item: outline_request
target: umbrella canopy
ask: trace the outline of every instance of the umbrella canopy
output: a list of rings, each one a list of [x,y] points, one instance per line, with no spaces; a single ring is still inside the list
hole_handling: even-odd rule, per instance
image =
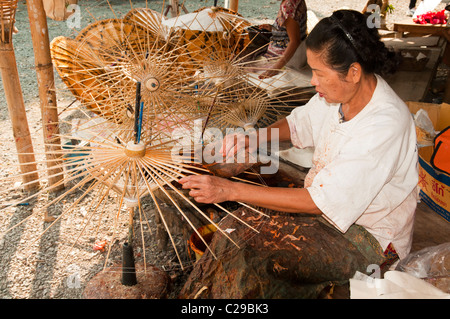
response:
[[[162,23],[167,29],[168,41],[176,41],[176,46],[179,50],[179,56],[184,62],[190,61],[195,68],[211,61],[224,60],[228,60],[237,55],[248,45],[249,39],[244,29],[252,24],[248,20],[226,9],[218,7],[208,7],[186,14],[162,21]]]

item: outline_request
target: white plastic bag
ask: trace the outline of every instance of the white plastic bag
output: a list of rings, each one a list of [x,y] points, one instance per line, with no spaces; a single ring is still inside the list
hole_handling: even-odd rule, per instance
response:
[[[434,126],[426,110],[419,109],[413,117],[416,128],[417,136],[417,140],[419,147],[424,146],[429,146],[434,145],[434,138],[437,133],[434,128]]]
[[[450,276],[450,242],[439,245],[425,248],[416,252],[411,253],[397,264],[396,270],[406,272],[418,278],[422,278],[440,276]]]
[[[399,262],[396,267],[396,270],[407,273],[417,278],[421,278],[429,283],[445,292],[450,293],[450,242],[439,245],[425,248],[416,252],[410,254]]]
[[[415,125],[422,129],[426,131],[429,135],[434,136],[436,135],[436,130],[435,132],[434,126],[427,112],[428,111],[422,110],[424,109],[419,109],[416,113],[414,117],[414,119]]]

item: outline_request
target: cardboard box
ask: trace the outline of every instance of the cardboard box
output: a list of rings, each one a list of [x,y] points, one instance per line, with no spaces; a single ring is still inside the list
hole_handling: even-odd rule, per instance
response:
[[[420,199],[447,221],[450,222],[450,175],[437,171],[430,165],[430,160],[434,150],[433,146],[419,147],[419,180],[418,184],[420,189]],[[440,131],[450,125],[450,104],[437,104],[414,102],[406,102],[412,114],[414,114],[421,109],[426,110],[434,126],[436,131]]]

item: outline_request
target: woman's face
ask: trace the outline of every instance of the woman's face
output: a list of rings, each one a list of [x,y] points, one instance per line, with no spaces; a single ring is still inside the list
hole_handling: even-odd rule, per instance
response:
[[[353,81],[347,77],[342,77],[342,75],[325,64],[320,53],[317,53],[307,49],[306,53],[308,63],[312,70],[312,76],[311,83],[315,88],[319,95],[325,99],[329,103],[345,103],[353,96],[355,88]]]

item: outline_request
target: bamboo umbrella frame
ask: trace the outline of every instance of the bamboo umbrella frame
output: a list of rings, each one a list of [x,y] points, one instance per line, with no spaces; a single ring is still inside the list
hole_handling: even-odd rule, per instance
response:
[[[211,127],[215,127],[224,131],[228,128],[241,128],[246,131],[268,126],[277,120],[289,114],[293,108],[303,104],[309,99],[311,90],[307,88],[301,89],[286,84],[286,88],[277,91],[277,94],[270,94],[267,90],[263,89],[251,82],[244,81],[236,83],[224,88],[223,92],[219,95],[220,102],[220,106],[213,110],[210,115]],[[277,84],[278,79],[272,79],[270,82],[265,80],[264,84],[269,86]]]
[[[82,102],[80,110],[87,116],[86,127],[94,135],[87,138],[71,133],[57,136],[61,139],[74,140],[73,144],[54,151],[54,155],[64,160],[55,167],[63,168],[67,175],[65,182],[74,185],[45,205],[44,209],[83,188],[83,192],[44,232],[64,216],[71,213],[83,199],[95,194],[94,199],[89,206],[85,226],[81,232],[80,237],[94,216],[102,213],[97,211],[113,193],[118,195],[115,220],[118,220],[122,207],[128,207],[130,231],[133,218],[136,212],[142,222],[147,216],[142,208],[142,197],[150,196],[163,223],[182,267],[183,264],[164,214],[157,200],[156,191],[163,193],[198,235],[202,238],[176,199],[181,199],[217,228],[224,236],[232,240],[225,232],[186,195],[177,186],[178,179],[191,174],[210,174],[210,172],[192,158],[192,154],[173,154],[173,146],[180,142],[172,137],[173,130],[190,128],[195,120],[217,118],[221,107],[233,101],[262,98],[258,90],[251,86],[248,73],[243,71],[246,64],[232,53],[239,46],[226,44],[223,52],[218,51],[212,60],[219,65],[228,65],[221,69],[220,78],[213,72],[205,72],[205,59],[193,58],[186,49],[191,43],[185,39],[176,42],[171,36],[168,41],[162,35],[176,36],[181,34],[164,28],[160,19],[153,19],[146,27],[136,21],[143,11],[138,14],[126,19],[113,19],[98,21],[84,30],[74,39],[58,38],[51,42],[52,59],[68,89]],[[19,204],[45,193],[47,189],[11,204]],[[211,41],[220,48],[218,37],[205,36],[206,42]],[[218,209],[237,219],[224,205],[216,204]],[[239,204],[267,216],[262,210],[239,202]],[[192,69],[204,74],[199,76],[192,76]],[[98,122],[98,117],[104,118],[108,126]],[[243,182],[255,183],[241,178],[233,177]],[[25,222],[27,218],[9,229],[10,230]],[[258,233],[257,229],[240,221]],[[270,104],[265,110],[277,107]],[[136,131],[136,120],[139,124]],[[188,146],[192,149],[191,140]],[[129,240],[133,239],[129,232]]]
[[[49,225],[41,235],[66,215],[72,213],[82,200],[95,192],[96,196],[87,209],[86,223],[71,248],[74,246],[94,216],[103,213],[97,211],[112,193],[118,194],[117,201],[118,208],[116,212],[115,220],[117,220],[123,207],[128,209],[131,229],[132,219],[136,210],[142,223],[148,218],[142,208],[142,198],[147,195],[151,197],[155,204],[156,209],[169,235],[173,247],[182,268],[184,268],[182,259],[178,252],[173,236],[167,224],[164,213],[158,203],[156,191],[161,191],[172,203],[197,235],[202,238],[183,209],[178,203],[174,196],[179,196],[204,218],[207,222],[215,225],[218,230],[238,247],[238,243],[232,240],[227,233],[194,203],[192,199],[183,193],[176,185],[177,180],[182,177],[193,174],[209,174],[207,170],[193,163],[190,156],[172,154],[172,141],[144,138],[138,144],[133,139],[126,143],[118,142],[116,131],[112,131],[108,134],[96,135],[94,139],[86,141],[82,138],[78,138],[80,143],[62,149],[59,154],[64,160],[62,166],[67,174],[66,183],[74,183],[74,185],[54,199],[48,202],[42,209],[46,208],[62,200],[82,188],[82,194]],[[11,206],[26,202],[46,192],[45,188],[40,191],[11,204]],[[4,232],[7,232],[17,227],[39,212],[34,212],[29,216]],[[222,205],[216,204],[217,208],[235,218],[240,219]],[[263,216],[267,216],[262,210],[240,203],[248,208],[258,212]],[[258,233],[258,229],[246,224]],[[80,142],[90,142],[88,146]],[[71,140],[78,137],[70,135]],[[171,194],[168,189],[172,191],[175,195]],[[129,240],[133,239],[129,234]],[[118,230],[114,229],[115,235]],[[208,244],[204,242],[209,250]]]
[[[61,39],[52,42],[52,52],[59,48],[64,54],[64,60],[53,55],[57,69],[68,71],[61,74],[72,79],[70,88],[83,97],[82,101],[94,112],[108,120],[114,128],[107,134],[98,135],[93,139],[85,140],[72,135],[59,137],[78,141],[75,145],[62,149],[58,155],[65,159],[62,166],[68,174],[67,183],[77,181],[75,185],[46,205],[46,207],[61,200],[83,186],[88,189],[61,215],[54,222],[73,210],[82,199],[97,190],[97,201],[90,206],[88,219],[95,215],[96,211],[112,192],[119,194],[119,213],[122,206],[127,206],[130,219],[129,226],[131,230],[133,217],[136,209],[141,219],[146,218],[140,203],[142,196],[150,195],[154,201],[159,215],[165,226],[181,265],[181,258],[176,250],[175,243],[156,198],[155,191],[157,189],[167,196],[187,222],[193,227],[183,209],[166,189],[168,187],[201,214],[209,222],[213,221],[197,207],[195,203],[173,185],[182,176],[209,172],[189,163],[190,158],[174,161],[171,151],[174,143],[170,138],[171,129],[190,127],[189,121],[197,116],[177,107],[181,100],[183,104],[193,104],[196,99],[192,97],[192,85],[186,86],[184,81],[163,81],[165,75],[169,80],[177,78],[184,69],[167,43],[157,47],[158,42],[151,33],[143,33],[138,26],[114,20],[99,21],[82,31],[75,40]],[[137,114],[136,109],[123,108],[119,113],[120,105],[132,105],[137,95],[132,89],[140,83],[144,83],[141,97],[146,111],[141,113],[154,126],[142,125],[142,133],[138,142],[133,139],[132,125]],[[94,121],[89,121],[88,126],[92,131],[98,126]],[[153,91],[152,78],[157,79],[157,89]],[[114,112],[105,112],[104,105],[109,106]],[[224,206],[216,204],[218,208],[230,214]],[[76,69],[72,61],[81,61]],[[132,110],[128,120],[123,115]],[[108,42],[101,42],[103,39],[114,39]],[[95,98],[103,93],[104,99]],[[125,30],[136,30],[132,32],[124,33]],[[130,231],[128,240],[133,240]],[[98,28],[103,34],[97,35]],[[87,72],[87,77],[79,80]],[[140,34],[134,38],[133,34]],[[206,88],[203,92],[209,92]]]
[[[258,82],[261,83],[254,71],[259,71],[252,61],[248,62],[248,56],[253,53],[241,54],[250,43],[245,32],[250,23],[241,17],[221,8],[203,8],[189,15],[160,21],[163,25],[167,27],[166,34],[167,41],[176,41],[174,48],[180,52],[188,52],[180,56],[187,65],[191,62],[196,71],[195,76],[197,89],[194,95],[197,99],[195,103],[178,108],[179,112],[188,108],[193,113],[195,107],[199,111],[204,113],[210,124],[223,129],[230,126],[239,127],[254,127],[258,121],[266,119],[265,123],[270,124],[269,118],[273,119],[277,116],[286,115],[286,109],[302,104],[306,101],[305,97],[298,98],[298,89],[288,83],[281,83],[286,87],[278,90],[277,95],[282,95],[283,99],[271,96],[265,91],[258,88]],[[266,88],[276,87],[276,83],[280,86],[279,80],[269,80],[264,83]],[[151,21],[140,18],[145,28],[145,21]],[[210,109],[212,101],[214,101],[214,107]]]
[[[74,40],[62,37],[55,38],[51,44],[51,49],[54,63],[61,77],[71,92],[89,108],[96,113],[116,123],[127,123],[134,118],[134,107],[135,94],[133,90],[140,82],[142,89],[142,100],[145,104],[147,110],[143,123],[151,123],[154,117],[169,117],[175,113],[176,105],[188,99],[192,90],[186,84],[189,77],[188,70],[181,65],[168,43],[162,40],[159,34],[153,34],[152,30],[142,28],[138,25],[126,20],[110,19],[97,22],[83,30]]]
[[[117,19],[100,21],[91,25],[81,32],[75,40],[64,38],[56,38],[52,43],[52,56],[58,71],[72,93],[83,101],[88,107],[98,114],[117,122],[127,121],[125,115],[133,115],[129,108],[133,105],[134,93],[130,89],[139,82],[143,83],[143,99],[146,105],[153,112],[145,112],[155,116],[163,114],[173,118],[189,119],[194,120],[197,114],[192,110],[203,111],[200,107],[204,101],[212,99],[218,86],[229,90],[239,87],[235,83],[249,82],[250,73],[246,72],[246,63],[243,57],[238,57],[239,50],[236,45],[240,41],[225,41],[215,33],[207,32],[206,29],[220,29],[213,22],[196,31],[196,37],[187,41],[186,34],[189,29],[172,28],[168,29],[163,25],[164,20],[150,9],[132,9],[121,22]],[[226,25],[232,25],[228,12],[213,12],[220,24],[220,28],[226,27],[227,32],[232,34],[236,31]],[[192,76],[189,70],[194,67],[197,75]],[[195,22],[195,15],[190,24],[202,24]],[[165,43],[162,37],[170,37]],[[253,82],[258,78],[253,74]],[[152,122],[145,118],[143,122]],[[209,54],[200,53],[206,50]]]
[[[198,69],[199,66],[211,71],[219,71],[224,72],[225,68],[229,74],[232,69],[226,62],[242,62],[235,57],[248,46],[249,42],[244,30],[252,24],[249,21],[240,16],[233,14],[225,9],[217,7],[211,8],[207,7],[197,10],[192,13],[163,21],[162,23],[167,29],[167,39],[172,42],[176,41],[174,46],[177,50],[178,57],[184,61],[193,63],[193,68]],[[217,77],[217,73],[212,75]]]
[[[15,16],[18,1],[10,0],[0,0],[0,25],[1,29],[0,56],[0,65],[3,84],[13,131],[14,138],[18,155],[18,160],[20,164],[20,168],[24,189],[28,191],[35,191],[40,187],[39,176],[37,173],[37,166],[36,162],[26,115],[24,102],[18,73],[12,38],[14,28]]]
[[[57,154],[60,147],[60,142],[58,137],[59,131],[58,112],[53,70],[53,66],[50,53],[47,20],[42,0],[28,0],[27,6],[35,58],[35,65],[38,83],[43,127],[43,136],[46,150],[47,164],[50,178],[48,179],[49,185],[54,185],[64,179],[63,171],[60,166],[58,157],[51,157]],[[52,189],[54,192],[62,189],[64,185],[59,183],[60,186]]]

